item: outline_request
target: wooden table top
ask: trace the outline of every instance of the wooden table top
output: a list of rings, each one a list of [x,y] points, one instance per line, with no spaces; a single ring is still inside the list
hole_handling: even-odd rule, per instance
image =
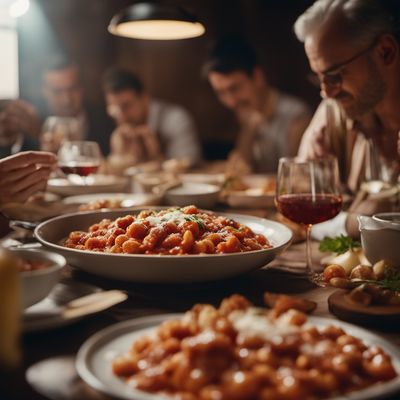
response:
[[[315,301],[319,305],[312,315],[336,319],[328,310],[327,299],[333,289],[316,287],[292,273],[285,272],[281,267],[300,268],[304,267],[305,251],[305,242],[294,244],[269,266],[236,278],[213,283],[189,285],[163,285],[126,283],[93,276],[68,266],[64,273],[66,278],[96,285],[104,289],[122,289],[128,292],[129,299],[107,311],[84,319],[72,325],[49,331],[23,335],[22,344],[24,358],[19,368],[14,372],[0,374],[0,396],[5,399],[24,399],[37,400],[47,398],[69,400],[86,399],[106,399],[86,386],[77,376],[73,368],[73,357],[83,342],[98,330],[117,322],[137,317],[162,313],[184,312],[197,303],[210,303],[217,306],[223,298],[234,293],[243,294],[258,306],[263,304],[263,293],[267,291],[290,294]],[[35,391],[27,382],[25,376],[26,370],[31,366],[46,359],[50,359],[47,367],[55,373],[48,377],[49,387],[44,389],[48,395],[45,397]],[[400,327],[394,327],[392,332],[376,332],[400,347]],[[317,243],[313,243],[313,255],[316,262],[322,257],[317,248]],[[400,393],[390,399],[399,399]],[[258,216],[266,216],[261,211]]]

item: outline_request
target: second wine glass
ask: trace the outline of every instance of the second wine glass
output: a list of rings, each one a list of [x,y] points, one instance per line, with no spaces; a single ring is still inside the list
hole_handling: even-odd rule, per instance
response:
[[[311,161],[306,161],[296,158],[281,158],[279,162],[276,195],[276,204],[279,212],[288,219],[305,227],[306,233],[306,275],[314,282],[317,276],[318,268],[313,267],[311,255],[310,238],[312,225],[326,221],[333,218],[340,212],[342,205],[342,197],[340,193],[340,187],[338,165],[336,157],[328,157]]]
[[[81,176],[84,182],[87,183],[86,178],[90,175],[96,173],[100,166],[102,158],[101,152],[99,146],[96,142],[88,141],[67,141],[62,144],[58,152],[58,160],[60,169],[66,174],[75,174]]]

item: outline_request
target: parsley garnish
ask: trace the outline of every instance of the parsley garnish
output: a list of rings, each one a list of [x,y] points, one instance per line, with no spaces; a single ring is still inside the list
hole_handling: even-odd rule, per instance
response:
[[[205,224],[203,220],[195,215],[188,215],[183,218],[187,221],[196,222],[198,225],[200,229],[205,229]]]
[[[334,238],[326,237],[320,242],[319,249],[322,252],[333,252],[338,254],[342,254],[349,250],[353,250],[355,248],[361,247],[361,243],[347,236],[341,235]]]

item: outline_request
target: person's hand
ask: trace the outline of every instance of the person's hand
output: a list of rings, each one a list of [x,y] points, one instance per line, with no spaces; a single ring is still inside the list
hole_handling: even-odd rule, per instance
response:
[[[134,126],[127,124],[123,124],[114,131],[111,136],[111,153],[114,155],[129,155],[137,163],[139,162],[156,160],[161,158],[161,150],[157,139],[151,128],[146,125]]]
[[[330,147],[329,138],[326,134],[326,127],[321,127],[323,128],[313,131],[310,136],[310,140],[307,147],[307,152],[305,156],[303,154],[302,157],[311,160],[328,156],[330,153]]]
[[[265,118],[261,112],[255,109],[248,107],[243,107],[236,110],[236,115],[241,126],[243,130],[252,131],[257,131],[263,123]]]
[[[29,197],[37,192],[45,189],[49,176],[57,161],[57,157],[52,153],[32,151],[23,152],[4,158],[0,160],[0,203],[15,202],[25,202]]]
[[[13,101],[10,101],[4,109],[0,113],[0,138],[9,145],[14,143],[18,134],[22,133],[34,137],[38,137],[40,132],[40,120],[34,106],[27,102],[22,100],[17,100]]]
[[[250,164],[244,159],[240,153],[236,151],[232,151],[229,155],[226,163],[225,172],[225,177],[228,178],[232,177],[236,177],[244,175],[251,173],[252,169]]]

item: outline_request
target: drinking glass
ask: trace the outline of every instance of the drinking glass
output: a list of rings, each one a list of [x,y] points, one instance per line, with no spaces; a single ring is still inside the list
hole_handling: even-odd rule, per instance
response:
[[[333,218],[340,212],[342,205],[342,197],[340,193],[340,187],[338,165],[336,157],[327,157],[311,161],[306,161],[296,158],[280,158],[279,163],[277,181],[276,196],[275,200],[278,211],[288,219],[303,226],[306,231],[306,274],[312,281],[317,282],[317,272],[313,267],[311,255],[310,240],[311,231],[313,224],[321,223]]]
[[[43,125],[41,137],[41,150],[48,151],[55,153],[58,151],[63,142],[67,141],[78,140],[80,136],[80,128],[78,119],[74,117],[68,117],[48,116]]]
[[[72,174],[79,175],[84,183],[88,183],[86,179],[89,175],[96,173],[100,166],[102,158],[101,152],[98,143],[90,141],[66,141],[61,146],[58,152],[58,161],[60,169],[67,175]]]

